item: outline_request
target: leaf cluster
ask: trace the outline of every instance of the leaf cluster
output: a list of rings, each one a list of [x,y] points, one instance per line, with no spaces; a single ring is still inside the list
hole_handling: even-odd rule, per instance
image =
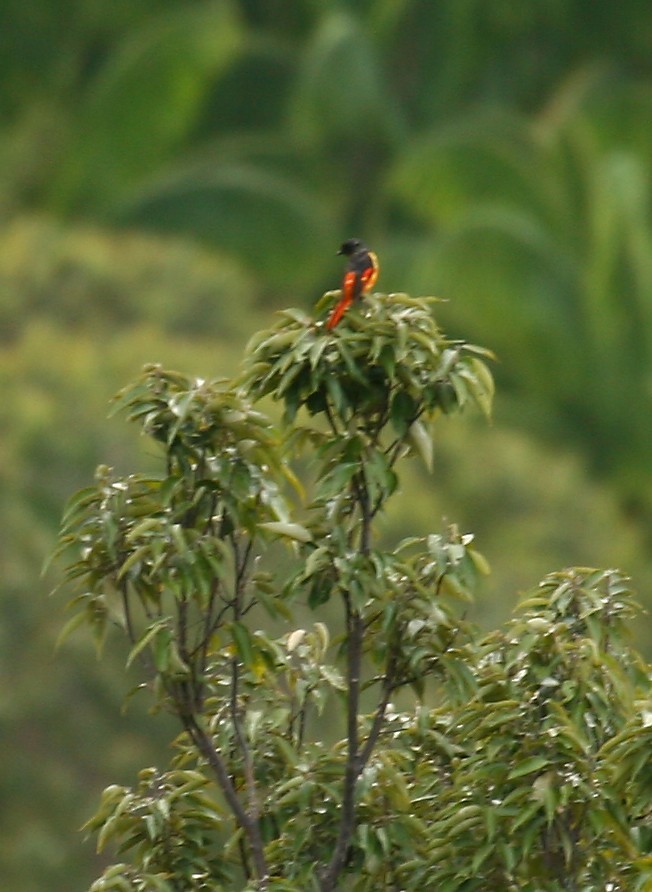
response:
[[[496,633],[479,643],[474,655],[472,697],[460,691],[456,699],[434,713],[438,729],[445,735],[447,755],[439,778],[414,774],[420,817],[429,823],[430,833],[423,859],[411,865],[421,883],[447,890],[498,888],[555,891],[568,888],[569,876],[576,889],[648,889],[647,843],[640,847],[646,818],[640,811],[642,789],[634,765],[648,736],[637,698],[650,698],[649,675],[640,657],[629,647],[626,621],[637,612],[628,583],[618,572],[579,569],[551,574],[520,605],[521,614],[501,633]],[[441,756],[441,743],[428,727],[423,740],[432,739],[434,757]]]
[[[284,406],[286,420],[291,423],[300,407],[305,407],[311,415],[325,413],[342,426],[354,423],[376,437],[388,422],[397,435],[402,436],[421,417],[431,418],[438,411],[449,412],[473,402],[489,416],[494,383],[482,360],[492,357],[489,350],[446,338],[436,324],[431,309],[432,299],[415,299],[403,294],[369,295],[362,311],[351,309],[347,315],[347,324],[333,335],[301,311],[285,310],[274,327],[255,336],[248,345],[244,380],[255,399],[269,394]],[[321,303],[331,302],[338,292],[327,292]]]

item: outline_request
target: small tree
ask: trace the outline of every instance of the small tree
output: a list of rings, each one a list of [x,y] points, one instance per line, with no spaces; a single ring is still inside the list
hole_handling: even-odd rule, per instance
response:
[[[86,622],[102,647],[110,627],[118,628],[132,644],[127,664],[137,666],[157,705],[178,717],[181,731],[169,770],[146,769],[133,789],[109,786],[88,828],[131,858],[107,869],[92,890],[330,890],[648,889],[646,756],[651,712],[637,707],[637,685],[648,694],[645,666],[623,641],[623,620],[633,609],[626,582],[616,572],[570,571],[547,578],[507,631],[480,640],[464,618],[464,607],[486,563],[456,528],[380,550],[374,531],[380,514],[398,487],[400,463],[414,453],[431,465],[434,418],[474,403],[488,414],[493,391],[485,350],[446,338],[436,326],[428,300],[392,295],[371,297],[332,335],[298,311],[285,311],[274,328],[256,335],[248,347],[243,375],[236,381],[204,382],[152,366],[116,400],[159,446],[163,473],[116,478],[107,468],[99,469],[95,485],[73,497],[64,516],[60,550],[71,555],[66,575],[82,586],[65,633]],[[253,404],[266,396],[284,407],[281,434]],[[288,498],[303,491],[290,465],[298,460],[310,497],[297,507]],[[278,540],[289,543],[291,566],[269,548]],[[317,620],[298,628],[295,615],[308,606]]]

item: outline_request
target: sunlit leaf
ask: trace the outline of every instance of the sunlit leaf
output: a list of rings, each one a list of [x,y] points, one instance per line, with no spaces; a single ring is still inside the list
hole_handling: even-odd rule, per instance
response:
[[[289,523],[278,521],[271,521],[259,524],[259,527],[282,536],[288,538],[304,543],[311,542],[313,538],[312,534],[307,528],[300,524],[296,523]]]
[[[409,441],[414,447],[429,471],[432,471],[434,455],[434,449],[432,436],[430,435],[421,421],[416,420],[409,426]]]

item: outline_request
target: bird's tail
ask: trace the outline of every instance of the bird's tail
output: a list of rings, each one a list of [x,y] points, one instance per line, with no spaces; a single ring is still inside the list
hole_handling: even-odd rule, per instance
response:
[[[326,327],[329,331],[335,328],[342,318],[348,308],[352,304],[353,300],[350,295],[344,295],[334,308],[326,324]]]

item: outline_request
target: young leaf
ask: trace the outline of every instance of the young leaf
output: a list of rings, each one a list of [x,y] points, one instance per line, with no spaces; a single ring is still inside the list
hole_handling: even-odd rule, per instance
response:
[[[410,425],[409,432],[409,441],[423,461],[428,471],[432,471],[433,463],[434,450],[432,437],[428,433],[421,420],[416,420]]]
[[[270,521],[258,524],[259,528],[269,530],[269,531],[293,540],[305,543],[311,542],[313,539],[311,532],[305,527],[298,523],[289,523],[278,521]]]

